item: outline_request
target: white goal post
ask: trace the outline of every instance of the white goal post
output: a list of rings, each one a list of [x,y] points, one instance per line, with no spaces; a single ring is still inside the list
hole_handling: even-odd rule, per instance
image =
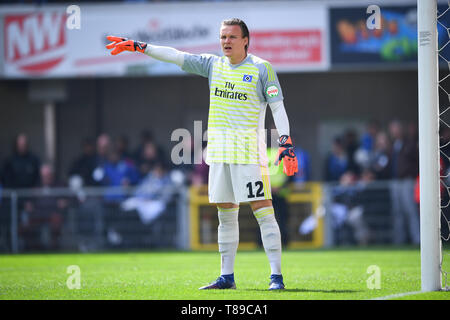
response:
[[[419,134],[419,160],[420,190],[420,222],[421,274],[421,291],[437,291],[442,289],[442,281],[441,264],[442,258],[440,228],[440,196],[439,133],[439,108],[438,83],[439,79],[437,21],[437,0],[417,0],[418,28],[418,112]]]

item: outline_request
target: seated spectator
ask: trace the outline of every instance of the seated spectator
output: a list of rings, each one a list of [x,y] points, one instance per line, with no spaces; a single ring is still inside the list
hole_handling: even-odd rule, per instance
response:
[[[325,172],[325,181],[339,181],[342,175],[348,170],[349,164],[347,154],[345,151],[344,146],[342,140],[338,137],[336,137],[333,142],[332,150],[328,156],[327,156]]]
[[[163,162],[156,162],[153,168],[142,180],[137,187],[132,197],[129,198],[122,203],[122,209],[127,211],[132,210],[136,210],[140,217],[142,223],[147,224],[153,221],[163,213],[176,190],[176,186],[173,182],[167,169]]]
[[[100,186],[103,184],[104,174],[104,170],[103,166],[107,159],[108,154],[111,147],[110,137],[106,134],[102,134],[97,137],[95,148],[92,140],[88,138],[83,141],[83,154],[75,160],[69,172],[70,176],[69,180],[69,184],[92,187],[90,186]],[[81,178],[81,183],[73,181],[80,179]]]
[[[32,153],[29,149],[27,134],[21,133],[15,138],[13,149],[13,154],[8,158],[6,160],[3,166],[2,175],[2,181],[4,188],[28,188],[37,187],[40,182],[39,171],[40,165],[40,161],[38,157]]]
[[[345,243],[350,244],[356,243],[360,245],[364,245],[368,244],[369,236],[368,228],[363,218],[364,207],[359,200],[359,194],[365,190],[366,185],[372,181],[374,175],[369,171],[364,171],[362,175],[362,180],[358,180],[358,176],[349,170],[342,175],[338,186],[333,187],[332,192],[333,200],[330,209],[335,241],[336,245]],[[350,236],[345,235],[348,228],[350,232]]]
[[[121,158],[118,150],[114,149],[109,151],[106,161],[103,164],[102,169],[104,173],[104,176],[101,182],[103,186],[113,188],[105,190],[103,199],[102,208],[104,227],[107,232],[107,238],[109,242],[115,243],[114,238],[118,236],[115,232],[115,226],[117,223],[121,223],[120,214],[120,203],[128,197],[130,191],[125,188],[138,184],[140,177],[138,171],[132,162],[129,161],[125,158]]]
[[[135,185],[139,182],[139,173],[134,165],[121,158],[117,150],[111,150],[103,166],[104,176],[102,181],[102,185],[109,187],[126,187],[130,186]],[[112,202],[117,202],[122,200],[126,195],[120,192],[112,191],[106,193],[105,200]]]
[[[115,147],[119,155],[120,159],[134,165],[135,163],[132,155],[129,151],[129,140],[127,136],[125,135],[120,135],[115,141]]]
[[[49,249],[54,250],[59,248],[61,243],[60,239],[64,221],[65,212],[68,206],[68,201],[63,197],[57,196],[52,193],[51,189],[62,185],[56,182],[54,176],[54,172],[52,166],[48,164],[43,164],[40,169],[40,176],[41,184],[40,186],[42,193],[31,199],[26,200],[24,204],[24,208],[20,214],[19,231],[23,243],[24,249]]]
[[[159,161],[160,161],[160,156],[156,145],[154,142],[148,141],[142,147],[141,153],[140,156],[137,161],[137,165],[139,172],[142,177],[146,176],[153,168],[155,164]]]

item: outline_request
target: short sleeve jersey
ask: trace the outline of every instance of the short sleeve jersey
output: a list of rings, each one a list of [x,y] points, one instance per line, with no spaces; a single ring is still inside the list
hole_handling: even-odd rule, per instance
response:
[[[282,92],[277,76],[270,63],[260,58],[250,54],[240,63],[233,66],[225,56],[185,54],[182,69],[187,72],[209,78],[210,98],[210,105],[208,119],[208,139],[206,163],[214,163],[267,164],[266,143],[266,135],[264,129],[265,115],[267,103],[283,100]]]

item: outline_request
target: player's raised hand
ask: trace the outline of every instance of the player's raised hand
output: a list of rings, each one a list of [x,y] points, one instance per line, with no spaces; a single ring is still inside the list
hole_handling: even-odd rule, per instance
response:
[[[147,46],[147,44],[143,42],[132,40],[130,40],[126,38],[114,36],[107,36],[107,40],[112,41],[110,44],[106,45],[107,50],[108,49],[112,49],[111,53],[112,55],[116,55],[124,51],[139,52],[144,53]]]
[[[278,165],[281,160],[283,160],[283,171],[287,176],[291,176],[298,172],[298,161],[294,151],[294,148],[290,136],[284,135],[279,138],[279,149],[277,158],[274,165]]]
[[[119,43],[127,40],[129,39],[121,37],[113,36],[107,36],[106,39],[113,42],[107,45],[106,46],[107,49],[113,49],[117,43]]]

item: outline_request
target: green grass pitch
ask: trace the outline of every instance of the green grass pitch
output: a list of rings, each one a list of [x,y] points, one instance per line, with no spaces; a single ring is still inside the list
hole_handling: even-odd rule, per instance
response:
[[[142,300],[310,300],[340,299],[353,300],[379,298],[401,293],[420,291],[420,251],[416,248],[397,249],[389,248],[367,249],[305,250],[284,250],[282,260],[282,266],[286,290],[277,292],[267,291],[270,271],[266,256],[263,250],[239,251],[236,258],[235,275],[237,290],[198,290],[198,288],[214,280],[219,275],[220,259],[218,252],[145,252],[78,254],[39,254],[5,255],[0,256],[0,299],[55,300],[63,299],[72,300],[86,299],[113,300],[127,299]],[[433,292],[393,297],[397,299],[417,299],[450,300],[450,292]],[[81,289],[68,289],[67,280],[71,275],[67,272],[70,265],[79,266]],[[370,265],[378,266],[380,273],[380,289],[369,289],[367,280],[375,274],[367,272]],[[447,249],[444,253],[444,270],[450,271],[450,253]]]

